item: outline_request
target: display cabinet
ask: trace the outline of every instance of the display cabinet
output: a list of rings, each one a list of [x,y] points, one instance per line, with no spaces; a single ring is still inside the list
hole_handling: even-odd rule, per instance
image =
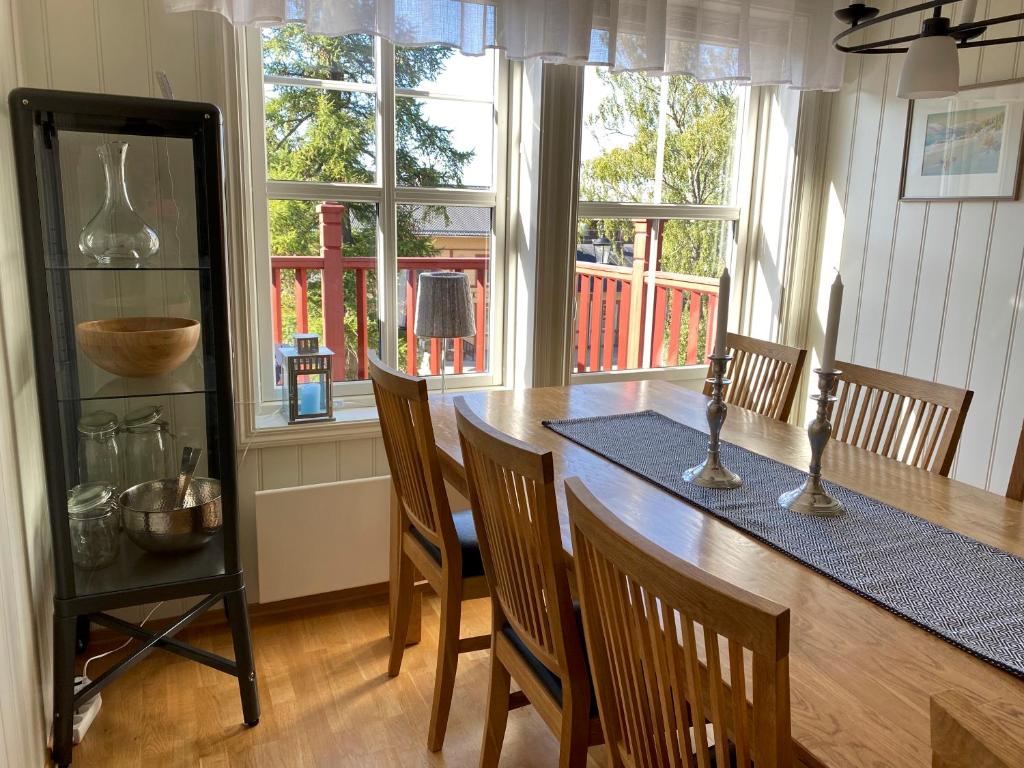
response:
[[[244,723],[257,724],[259,708],[243,576],[238,551],[236,478],[222,201],[220,113],[210,104],[18,88],[10,95],[55,568],[53,760],[62,766],[71,762],[73,712],[157,648],[238,677]],[[123,659],[76,692],[75,685],[75,627],[82,618],[138,640]],[[176,639],[176,635],[198,616],[222,602],[234,639],[234,661]],[[194,597],[193,607],[160,631],[144,628],[109,613],[115,609]],[[184,449],[201,449],[193,481],[180,497],[177,476]]]

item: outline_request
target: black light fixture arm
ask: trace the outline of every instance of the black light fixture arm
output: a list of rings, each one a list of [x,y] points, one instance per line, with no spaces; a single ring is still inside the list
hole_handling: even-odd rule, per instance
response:
[[[952,26],[941,14],[941,7],[958,3],[963,0],[928,0],[880,15],[878,10],[857,1],[848,7],[836,11],[836,18],[851,26],[833,38],[833,46],[843,53],[872,54],[904,53],[909,49],[902,45],[929,34],[945,34],[957,40],[957,48],[973,48],[1012,43],[1024,42],[1024,35],[978,40],[972,39],[984,33],[989,27],[1024,20],[1024,12],[1009,14],[989,19],[975,20]],[[859,32],[884,22],[932,10],[933,18],[926,19],[921,33],[896,37],[853,45],[845,45],[842,41]],[[939,19],[946,23],[941,31],[938,24],[932,24]]]

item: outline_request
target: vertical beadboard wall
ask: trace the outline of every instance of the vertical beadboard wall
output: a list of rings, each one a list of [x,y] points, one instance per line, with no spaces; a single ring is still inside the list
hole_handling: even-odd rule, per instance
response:
[[[822,266],[817,309],[809,340],[820,348],[821,320],[827,312],[828,287],[840,267],[846,289],[838,355],[851,361],[972,389],[975,393],[954,470],[956,479],[1004,493],[1024,413],[1024,329],[1021,322],[1024,300],[1024,202],[899,202],[898,195],[908,103],[895,97],[902,56],[850,56],[843,85],[833,105],[828,137],[827,171],[822,232]],[[1024,53],[1019,46],[1004,45],[961,52],[961,80],[964,85],[1024,77]],[[978,16],[993,17],[1023,10],[1023,0],[981,0]],[[894,35],[912,33],[920,18],[890,23],[885,31]],[[998,35],[1022,34],[1016,25],[998,27]],[[882,2],[883,11],[894,4]]]
[[[0,242],[0,766],[43,766],[49,705],[49,618],[52,602],[52,586],[42,458],[28,317],[20,226],[9,116],[6,94],[18,84],[14,27],[11,0],[0,2],[0,157],[0,228],[6,235]]]

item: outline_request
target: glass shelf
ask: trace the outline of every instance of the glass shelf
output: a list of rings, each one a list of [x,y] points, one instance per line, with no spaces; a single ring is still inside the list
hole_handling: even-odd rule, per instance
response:
[[[122,532],[120,536],[120,549],[117,559],[109,566],[96,570],[74,569],[77,596],[88,596],[215,577],[225,574],[223,534],[217,534],[202,548],[191,553],[158,555],[141,550]]]
[[[197,348],[190,359],[177,369],[163,376],[140,378],[126,378],[107,373],[88,362],[90,377],[79,376],[79,393],[73,394],[62,386],[57,399],[61,402],[108,400],[198,394],[209,394],[215,390],[204,381],[203,366],[200,358],[201,350]],[[79,360],[87,360],[84,355]]]
[[[107,271],[114,272],[192,272],[209,271],[210,267],[205,265],[201,266],[196,265],[190,266],[132,266],[106,265],[95,263],[90,264],[82,262],[65,265],[58,265],[46,264],[45,269],[49,271],[78,271],[101,272]]]

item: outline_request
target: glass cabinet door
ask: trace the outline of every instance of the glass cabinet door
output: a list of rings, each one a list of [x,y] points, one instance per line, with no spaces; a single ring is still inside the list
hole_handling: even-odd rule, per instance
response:
[[[67,520],[77,595],[100,594],[224,574],[224,546],[215,503],[197,511],[182,510],[175,505],[176,478],[184,448],[202,449],[186,508],[219,497],[221,453],[217,405],[218,374],[210,243],[218,234],[202,199],[200,143],[192,137],[132,134],[130,120],[116,133],[91,130],[71,116],[57,115],[38,132],[37,151],[44,247],[37,267],[45,272],[68,506]]]

